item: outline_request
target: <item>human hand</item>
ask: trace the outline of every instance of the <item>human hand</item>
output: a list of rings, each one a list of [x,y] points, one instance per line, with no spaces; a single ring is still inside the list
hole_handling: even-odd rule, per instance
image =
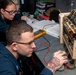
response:
[[[25,16],[21,16],[21,20],[26,20],[28,18]]]
[[[55,52],[52,59],[51,59],[47,65],[47,68],[53,72],[54,74],[55,72],[55,71],[59,69],[63,64],[68,62],[66,54],[66,52],[64,51],[58,50],[60,51]]]

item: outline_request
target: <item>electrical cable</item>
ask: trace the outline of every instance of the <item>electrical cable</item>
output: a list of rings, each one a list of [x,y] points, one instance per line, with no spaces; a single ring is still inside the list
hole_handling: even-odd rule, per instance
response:
[[[40,50],[38,49],[33,50],[36,52],[44,50],[48,48],[48,47],[41,49]],[[49,48],[50,47],[50,43],[46,38],[44,35],[43,37],[49,44]]]
[[[54,27],[52,26],[57,24],[55,23],[51,23],[53,24],[48,24],[43,26],[43,29],[47,29],[44,27],[49,26]]]
[[[36,51],[40,51],[44,49],[39,50],[38,50],[42,45],[46,45],[48,49],[46,53],[44,55],[44,60],[45,64],[47,64],[46,57],[47,53],[48,54],[50,50],[50,43],[43,35],[43,38],[48,42],[43,42],[35,49],[35,53]],[[35,64],[36,64],[36,63],[33,58],[32,58]],[[45,49],[47,48],[43,48]]]

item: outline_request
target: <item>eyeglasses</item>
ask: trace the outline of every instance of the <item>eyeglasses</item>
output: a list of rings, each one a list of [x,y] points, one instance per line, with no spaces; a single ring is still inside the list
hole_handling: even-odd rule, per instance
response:
[[[27,45],[32,45],[30,44],[34,43],[34,39],[33,41],[27,43],[17,42],[15,43]]]
[[[4,10],[7,12],[11,15],[19,13],[16,11],[10,11]]]

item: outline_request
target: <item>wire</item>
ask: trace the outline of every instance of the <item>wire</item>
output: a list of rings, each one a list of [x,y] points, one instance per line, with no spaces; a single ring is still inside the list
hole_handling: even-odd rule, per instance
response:
[[[46,39],[46,40],[48,43],[48,50],[45,54],[44,56],[44,60],[45,64],[47,64],[46,60],[46,56],[49,52],[50,50],[50,43],[43,35],[44,39]]]
[[[51,23],[53,24],[48,24],[43,26],[43,29],[47,29],[44,27],[49,26],[54,27],[52,26],[57,24],[55,23]]]
[[[42,45],[46,45],[48,48],[47,52],[44,54],[44,60],[45,64],[47,64],[46,60],[46,56],[50,50],[50,47],[48,43],[44,42],[42,42],[38,48],[35,49],[38,50]]]
[[[50,50],[50,46],[44,56],[44,60],[45,64],[47,64],[46,57],[46,56],[49,52]]]
[[[44,49],[39,50],[38,50],[42,45],[46,45],[48,50],[47,51],[44,55],[44,59],[43,57],[45,64],[47,64],[46,57],[47,53],[48,54],[50,50],[50,43],[43,35],[43,38],[48,42],[43,42],[35,49],[35,53],[36,51],[40,51]],[[47,48],[43,48],[45,49]],[[34,62],[35,62],[35,61],[34,60]]]
[[[46,38],[44,35],[43,37],[49,44],[49,46],[47,47],[39,50],[39,48],[34,50],[35,52],[42,51],[49,48],[48,47],[50,47],[50,43]]]

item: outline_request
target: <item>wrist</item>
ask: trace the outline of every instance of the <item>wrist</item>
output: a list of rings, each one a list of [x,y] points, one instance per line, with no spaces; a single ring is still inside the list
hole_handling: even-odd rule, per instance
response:
[[[60,64],[60,60],[58,58],[54,57],[53,57],[51,61],[50,60],[46,67],[54,73],[52,74],[54,74]]]
[[[53,72],[54,75],[55,72],[55,67],[53,63],[49,63],[51,64],[47,63],[49,64],[45,67],[47,68]]]

